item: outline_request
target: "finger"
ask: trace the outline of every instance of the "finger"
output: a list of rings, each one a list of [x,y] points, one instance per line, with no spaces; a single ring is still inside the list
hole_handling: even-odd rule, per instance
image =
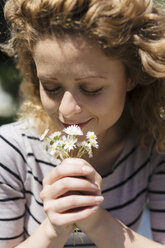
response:
[[[53,211],[60,213],[61,213],[72,210],[79,208],[93,206],[100,205],[104,198],[101,196],[97,196],[75,195],[71,195],[69,196],[68,196],[56,199],[55,203],[54,201],[54,205],[53,208],[51,204]],[[50,203],[51,202],[47,203],[50,204]],[[45,206],[46,208],[46,205]],[[47,206],[48,208],[48,205]]]
[[[92,168],[91,172],[86,175],[86,178],[92,182],[93,184],[97,185],[98,189],[98,190],[100,193],[101,194],[102,179],[102,178],[98,172],[93,168],[91,167]],[[90,167],[90,164],[89,165]]]
[[[50,219],[52,224],[56,226],[63,226],[73,224],[82,220],[87,219],[87,218],[98,210],[98,206],[92,206],[76,212],[67,213],[63,214],[59,213],[51,213],[53,214],[49,217]]]
[[[94,191],[96,193],[98,190],[98,186],[92,183],[88,180],[83,178],[70,177],[66,177],[57,181],[51,185],[49,185],[45,186],[44,190],[41,192],[40,197],[43,200],[47,198],[48,199],[54,198],[54,199],[59,197],[63,195],[69,191],[73,191],[82,192],[86,193],[89,192],[93,193]]]
[[[90,166],[89,165],[85,160],[77,158],[68,158],[70,159],[65,159],[60,165],[54,168],[48,176],[44,178],[43,182],[43,186],[44,185],[50,184],[49,185],[58,180],[61,178],[68,176],[86,176],[89,174],[93,171],[92,167]]]

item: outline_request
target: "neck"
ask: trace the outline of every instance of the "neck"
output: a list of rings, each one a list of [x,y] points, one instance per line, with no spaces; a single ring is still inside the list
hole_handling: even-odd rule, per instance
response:
[[[107,130],[104,134],[99,136],[98,139],[99,149],[94,149],[93,156],[93,158],[86,158],[95,168],[102,176],[107,173],[110,172],[117,158],[123,149],[125,144],[126,138],[127,137],[130,126],[129,127],[125,121],[125,118],[121,118],[114,126]]]

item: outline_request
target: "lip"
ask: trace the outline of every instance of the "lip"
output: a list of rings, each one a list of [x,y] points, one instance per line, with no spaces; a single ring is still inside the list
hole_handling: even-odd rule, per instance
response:
[[[84,122],[78,123],[79,122],[66,123],[62,123],[64,126],[66,128],[72,125],[76,125],[80,127],[81,129],[91,121],[92,119],[89,120]]]

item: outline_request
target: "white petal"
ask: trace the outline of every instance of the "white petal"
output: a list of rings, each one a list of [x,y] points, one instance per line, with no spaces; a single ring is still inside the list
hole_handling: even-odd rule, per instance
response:
[[[86,138],[87,136],[88,140],[96,140],[97,138],[97,137],[94,132],[88,131],[90,132],[87,132]]]
[[[48,130],[47,128],[41,136],[40,139],[41,141],[44,140],[44,139],[48,133],[49,132],[49,128]]]
[[[72,125],[63,130],[66,134],[73,135],[83,135],[83,133],[79,126],[77,125]]]
[[[62,132],[55,132],[49,136],[51,137],[49,138],[54,139],[56,137],[60,137],[61,133]]]

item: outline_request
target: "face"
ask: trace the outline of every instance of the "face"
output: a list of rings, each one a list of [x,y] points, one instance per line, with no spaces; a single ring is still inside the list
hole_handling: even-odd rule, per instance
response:
[[[127,79],[125,73],[125,69],[121,61],[107,57],[97,46],[93,46],[84,39],[80,37],[65,37],[62,39],[58,39],[53,37],[53,38],[39,41],[34,48],[34,60],[36,65],[37,73],[40,83],[40,96],[44,108],[59,130],[67,127],[72,124],[76,124],[80,126],[85,134],[88,131],[94,131],[96,135],[100,137],[106,133],[106,131],[112,129],[118,121],[122,114],[125,102],[125,98],[127,89]]]

